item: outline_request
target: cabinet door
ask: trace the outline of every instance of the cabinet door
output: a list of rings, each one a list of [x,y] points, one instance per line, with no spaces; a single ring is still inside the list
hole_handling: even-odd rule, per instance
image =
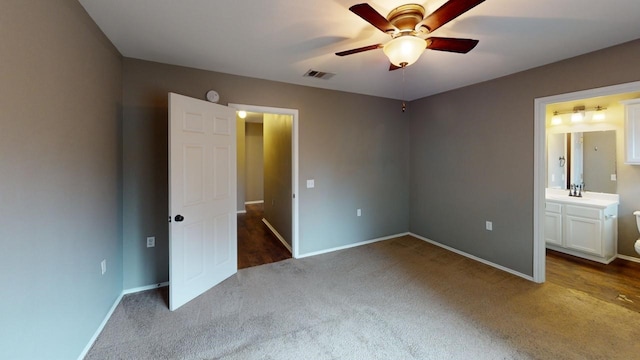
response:
[[[630,164],[640,164],[640,103],[634,102],[636,103],[627,103],[626,106],[625,133],[625,163]]]
[[[545,239],[546,243],[561,246],[563,246],[562,237],[562,214],[558,213],[545,212]]]
[[[601,221],[599,220],[570,216],[566,216],[566,228],[565,247],[600,256],[603,256],[601,228]]]

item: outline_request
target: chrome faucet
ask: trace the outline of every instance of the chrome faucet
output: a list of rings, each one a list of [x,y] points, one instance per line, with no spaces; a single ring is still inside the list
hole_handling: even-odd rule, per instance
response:
[[[580,184],[571,184],[570,187],[569,196],[578,197],[582,197],[582,192],[584,188],[584,183]]]

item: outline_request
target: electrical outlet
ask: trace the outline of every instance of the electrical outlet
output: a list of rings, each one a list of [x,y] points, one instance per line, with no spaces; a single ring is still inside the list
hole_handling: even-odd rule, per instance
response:
[[[359,218],[362,214],[361,209],[357,209],[356,213]]]
[[[147,236],[146,241],[147,248],[154,247],[155,247],[155,237],[148,237]]]
[[[315,180],[313,179],[308,179],[306,182],[306,187],[309,188],[314,188],[315,186]]]
[[[106,259],[105,259],[101,261],[101,274],[104,275],[106,273],[107,269]]]
[[[491,231],[492,231],[492,222],[490,221],[486,221],[486,230]]]

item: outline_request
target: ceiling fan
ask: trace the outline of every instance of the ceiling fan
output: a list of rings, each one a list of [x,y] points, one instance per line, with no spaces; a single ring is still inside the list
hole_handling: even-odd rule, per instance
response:
[[[411,65],[417,60],[425,49],[462,53],[467,53],[478,44],[478,40],[461,38],[425,37],[445,24],[466,12],[485,0],[450,0],[432,13],[425,17],[425,10],[423,6],[416,4],[406,4],[393,9],[386,18],[380,14],[367,3],[363,3],[352,6],[348,9],[381,31],[390,35],[393,39],[385,44],[377,44],[339,52],[335,55],[344,56],[382,48],[391,62],[390,71]]]

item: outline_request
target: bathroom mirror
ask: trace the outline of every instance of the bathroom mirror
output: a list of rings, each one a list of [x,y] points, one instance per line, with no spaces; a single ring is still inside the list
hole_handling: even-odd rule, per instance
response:
[[[609,193],[617,193],[616,146],[616,138],[615,129],[605,131],[597,131],[562,133],[553,133],[547,134],[547,187],[559,189],[569,189],[571,184],[585,184],[586,191]]]

